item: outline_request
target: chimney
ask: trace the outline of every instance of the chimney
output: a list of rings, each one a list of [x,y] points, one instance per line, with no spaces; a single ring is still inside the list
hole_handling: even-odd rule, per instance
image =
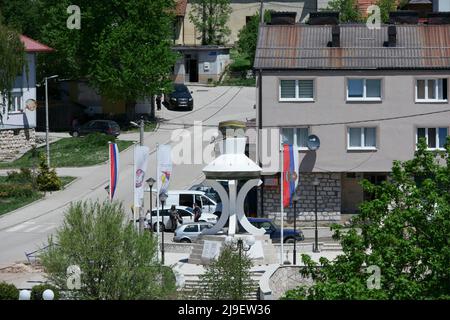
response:
[[[340,26],[338,25],[333,25],[332,28],[332,36],[331,47],[340,47]]]
[[[339,12],[323,11],[319,11],[321,12],[311,12],[309,18],[309,24],[312,25],[338,25],[339,23]]]
[[[271,12],[271,21],[267,24],[274,25],[291,25],[295,24],[297,12]]]
[[[388,41],[387,46],[390,47],[396,47],[397,43],[397,28],[395,25],[391,25],[389,26],[388,27]]]
[[[428,23],[429,25],[433,25],[450,24],[450,12],[434,12],[428,14]]]
[[[389,23],[392,24],[418,24],[419,20],[419,15],[417,11],[405,10],[397,10],[399,11],[391,12],[389,14]]]

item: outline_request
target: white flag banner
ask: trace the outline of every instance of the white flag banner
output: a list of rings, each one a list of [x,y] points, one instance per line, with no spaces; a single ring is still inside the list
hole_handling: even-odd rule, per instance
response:
[[[134,151],[134,207],[143,207],[144,190],[145,180],[148,164],[149,152],[149,148],[145,146],[135,146]]]
[[[158,152],[157,157],[158,161],[157,165],[158,185],[158,194],[167,193],[169,186],[171,176],[172,172],[171,145],[160,145],[157,152]]]

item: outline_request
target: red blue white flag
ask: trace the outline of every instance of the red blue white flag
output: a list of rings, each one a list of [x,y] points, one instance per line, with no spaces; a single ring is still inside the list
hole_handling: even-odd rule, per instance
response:
[[[296,148],[292,145],[284,144],[283,147],[283,182],[283,206],[288,207],[292,202],[292,198],[295,192],[298,183],[299,167],[298,156],[298,152]]]
[[[114,197],[117,186],[118,177],[119,159],[119,153],[118,149],[117,144],[114,143],[110,143],[109,146],[110,171],[109,195],[110,202],[111,201],[112,201]]]

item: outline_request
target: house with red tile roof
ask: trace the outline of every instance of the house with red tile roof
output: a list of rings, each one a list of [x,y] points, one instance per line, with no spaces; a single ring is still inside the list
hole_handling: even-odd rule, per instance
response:
[[[55,50],[43,44],[24,35],[20,35],[20,39],[24,45],[27,65],[23,69],[22,73],[17,76],[9,100],[4,97],[0,97],[0,161],[14,159],[21,150],[30,148],[35,145],[36,111],[37,107],[36,98],[36,55],[39,53],[48,53]]]

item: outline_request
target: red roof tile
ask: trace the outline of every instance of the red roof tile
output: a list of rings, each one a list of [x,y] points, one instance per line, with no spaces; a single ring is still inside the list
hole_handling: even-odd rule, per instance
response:
[[[25,51],[28,52],[51,52],[55,50],[43,44],[24,35],[21,35],[20,38],[25,47]]]

